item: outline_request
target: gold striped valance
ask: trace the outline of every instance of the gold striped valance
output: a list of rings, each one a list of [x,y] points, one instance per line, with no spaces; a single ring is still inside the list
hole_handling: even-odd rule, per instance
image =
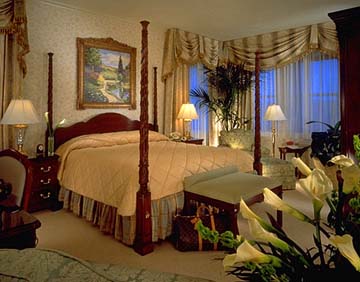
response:
[[[315,50],[319,50],[333,56],[338,56],[339,50],[336,28],[334,22],[327,22],[292,29],[222,42],[189,32],[182,31],[177,29],[171,29],[167,31],[165,44],[162,79],[166,79],[174,70],[179,63],[187,64],[191,65],[200,62],[210,68],[215,67],[219,62],[230,61],[234,63],[244,63],[248,69],[254,69],[255,65],[255,53],[258,52],[261,64],[260,69],[274,68],[288,64]]]
[[[321,51],[333,56],[338,56],[339,52],[339,48],[335,24],[331,22],[321,23],[298,28],[295,28],[282,31],[239,39],[224,42],[223,47],[223,59],[228,60],[234,63],[245,63],[248,69],[255,69],[255,52],[259,52],[260,64],[260,69],[276,68],[293,62],[305,55],[315,50]]]
[[[166,34],[162,72],[162,79],[164,80],[173,73],[178,64],[189,64],[187,65],[195,64],[199,62],[210,68],[215,68],[219,61],[219,56],[222,44],[222,42],[218,40],[212,39],[193,33],[176,29],[169,29]]]
[[[24,57],[30,51],[29,47],[27,31],[27,22],[26,13],[25,0],[0,0],[0,34],[11,34],[15,35],[16,42],[19,47],[18,49],[17,58],[18,61],[24,77],[26,73],[26,65]]]

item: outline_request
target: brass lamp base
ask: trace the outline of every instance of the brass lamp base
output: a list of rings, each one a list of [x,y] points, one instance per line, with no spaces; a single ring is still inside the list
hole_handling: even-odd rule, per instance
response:
[[[184,119],[184,137],[187,139],[185,140],[189,140],[192,139],[191,134],[191,120]]]
[[[23,146],[25,134],[25,131],[27,127],[27,125],[21,124],[16,124],[18,125],[14,125],[14,127],[16,130],[16,137],[17,151],[24,155],[26,155],[28,154],[24,151]]]

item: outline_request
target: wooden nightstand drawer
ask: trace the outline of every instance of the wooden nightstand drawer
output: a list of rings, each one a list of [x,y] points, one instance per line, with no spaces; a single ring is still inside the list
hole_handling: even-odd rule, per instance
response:
[[[37,187],[41,187],[45,185],[57,185],[58,181],[56,177],[56,174],[47,174],[49,175],[43,174],[37,174],[39,175],[34,175],[34,181],[32,187],[37,190],[40,189]]]
[[[56,163],[37,163],[34,167],[35,173],[38,173],[46,175],[47,174],[56,174],[58,169],[58,164]]]
[[[42,186],[41,189],[33,190],[31,193],[31,200],[28,209],[29,212],[32,212],[44,209],[50,209],[53,205],[54,200],[56,200],[57,196],[57,188],[54,186]]]
[[[58,156],[55,156],[43,158],[36,158],[30,159],[30,167],[31,177],[28,179],[31,179],[30,189],[26,193],[26,201],[24,201],[24,209],[30,212],[36,211],[38,210],[51,208],[58,203],[57,198],[59,188],[59,184],[57,178],[57,173],[59,165]]]

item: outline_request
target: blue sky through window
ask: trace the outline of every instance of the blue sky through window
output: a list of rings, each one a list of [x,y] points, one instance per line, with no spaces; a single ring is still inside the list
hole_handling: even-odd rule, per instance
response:
[[[190,103],[193,103],[200,118],[196,120],[192,120],[191,125],[192,136],[198,138],[203,138],[208,134],[209,130],[209,121],[208,112],[203,108],[200,109],[197,102],[197,98],[190,95],[189,99]],[[204,68],[198,65],[190,66],[189,86],[189,90],[194,89],[201,87],[206,90],[208,89],[206,81],[204,79]]]
[[[325,122],[334,125],[340,118],[339,95],[339,72],[338,59],[334,58],[321,59],[319,53],[314,53],[309,64],[302,60],[294,64],[291,72],[274,70],[276,69],[262,71],[260,75],[261,117],[264,116],[267,106],[275,103],[279,104],[278,100],[288,102],[288,104],[281,106],[289,109],[286,115],[291,119],[288,122],[289,131],[298,134],[303,134],[310,131],[322,131],[327,130],[327,127],[320,124],[307,125],[306,122],[312,120]],[[291,99],[293,105],[289,105],[289,101],[286,99],[277,97],[277,85],[280,93],[282,87],[284,92],[288,95],[295,95]],[[261,130],[265,132],[271,132],[271,122],[261,119]]]

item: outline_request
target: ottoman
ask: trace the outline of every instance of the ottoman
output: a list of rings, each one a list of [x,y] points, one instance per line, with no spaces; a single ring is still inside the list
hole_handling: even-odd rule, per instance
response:
[[[278,180],[281,182],[283,190],[288,190],[295,189],[296,181],[295,168],[290,161],[280,159],[272,157],[261,157],[262,169],[262,175],[268,177]]]
[[[263,189],[267,187],[282,198],[282,188],[281,181],[273,178],[257,175],[249,173],[239,172],[236,167],[229,167],[213,170],[184,178],[184,190],[185,200],[184,207],[185,213],[191,209],[191,202],[193,201],[217,208],[228,215],[230,220],[231,231],[235,234],[239,234],[237,224],[237,215],[239,208],[241,198],[249,205],[263,201]],[[281,211],[277,211],[277,220],[280,226],[282,223],[282,215]]]

